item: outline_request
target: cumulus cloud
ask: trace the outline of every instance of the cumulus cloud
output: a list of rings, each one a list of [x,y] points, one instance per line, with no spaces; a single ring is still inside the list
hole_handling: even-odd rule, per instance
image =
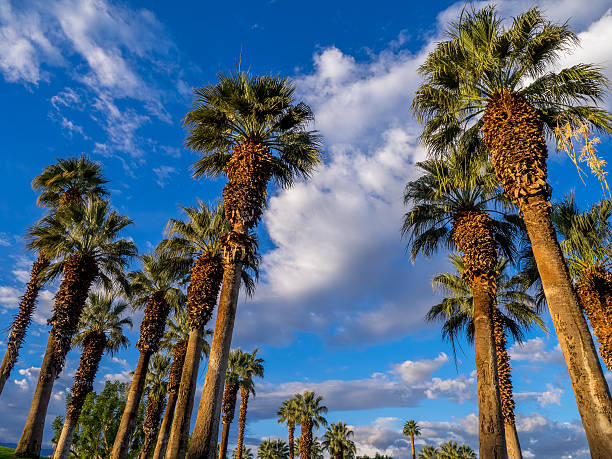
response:
[[[560,348],[558,344],[551,349],[547,349],[547,344],[542,337],[537,337],[528,340],[522,343],[516,343],[512,345],[508,352],[512,360],[517,361],[524,361],[532,363],[536,362],[564,364],[564,360]]]
[[[555,387],[551,384],[546,384],[547,391],[539,392],[518,392],[514,394],[514,395],[517,400],[526,399],[524,400],[534,399],[538,402],[541,407],[545,407],[552,404],[556,405],[561,406],[561,397],[564,391],[560,387]]]
[[[408,360],[402,363],[393,366],[393,372],[399,375],[403,381],[412,384],[423,381],[430,378],[431,374],[443,365],[448,362],[448,356],[444,353],[440,353],[439,356],[432,360],[424,360],[414,361]]]

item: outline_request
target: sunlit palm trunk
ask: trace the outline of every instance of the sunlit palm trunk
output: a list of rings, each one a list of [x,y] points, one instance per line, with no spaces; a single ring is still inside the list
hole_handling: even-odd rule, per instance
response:
[[[36,301],[41,285],[38,278],[42,270],[49,266],[49,260],[40,254],[32,267],[30,280],[27,285],[25,293],[20,302],[19,311],[15,318],[11,327],[11,331],[8,338],[6,351],[0,367],[0,395],[5,384],[17,360],[19,351],[26,334],[35,306]]]
[[[568,369],[581,418],[584,426],[592,457],[597,459],[612,458],[612,402],[609,389],[604,377],[588,326],[582,312],[575,292],[571,284],[569,274],[552,224],[548,207],[541,205],[531,205],[524,208],[524,220],[531,243],[551,316]]]
[[[313,425],[311,419],[307,419],[301,423],[301,432],[299,444],[300,454],[300,458],[311,458],[311,450],[313,438],[312,431]]]
[[[240,392],[241,396],[241,401],[240,406],[238,426],[239,426],[238,434],[237,447],[237,459],[242,459],[242,452],[244,441],[244,434],[246,423],[246,419],[248,403],[249,395],[248,390],[241,388]]]
[[[209,359],[205,382],[195,426],[190,443],[187,458],[192,459],[215,459],[222,398],[235,317],[241,280],[242,266],[242,261],[226,261],[224,265],[224,271],[218,311]]]
[[[411,446],[411,450],[413,459],[416,459],[415,449],[414,438],[414,434],[410,434]]]
[[[294,436],[295,428],[294,424],[290,423],[288,425],[288,435],[289,455],[289,459],[294,459]]]

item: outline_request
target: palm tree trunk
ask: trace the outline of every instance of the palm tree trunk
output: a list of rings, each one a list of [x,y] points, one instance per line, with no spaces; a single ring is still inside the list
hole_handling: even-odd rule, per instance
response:
[[[116,435],[111,453],[111,459],[126,459],[135,427],[138,410],[143,394],[149,362],[152,354],[150,351],[141,351],[139,359],[130,388],[119,428]]]
[[[221,404],[227,368],[227,364],[231,342],[239,292],[243,262],[239,258],[234,261],[226,259],[218,310],[206,376],[197,418],[187,454],[187,459],[215,459]]]
[[[291,423],[288,423],[288,434],[289,454],[289,459],[294,459],[294,437],[295,425]]]
[[[221,439],[219,447],[219,459],[225,459],[227,455],[228,442],[229,434],[231,424],[224,419],[222,422],[222,430]]]
[[[81,254],[77,254],[72,256],[65,262],[63,279],[55,298],[54,311],[50,321],[52,327],[29,414],[21,437],[14,453],[15,457],[39,457],[47,409],[54,382],[63,369],[66,355],[70,348],[72,338],[77,328],[87,296],[90,287],[97,275],[97,267],[94,259]]]
[[[312,429],[313,425],[311,419],[306,419],[301,423],[300,448],[300,458],[302,459],[306,458],[310,459],[311,455],[311,449],[313,438],[312,433]]]
[[[151,396],[151,393],[149,393],[143,426],[143,430],[145,434],[144,442],[138,459],[147,459],[154,446],[154,442],[158,435],[160,420],[164,408],[165,394],[160,396],[158,395]]]
[[[239,388],[238,382],[227,380],[225,386],[222,402],[222,413],[223,411],[222,422],[223,426],[222,435],[219,451],[219,459],[225,459],[227,452],[229,432],[231,424],[234,418],[237,395]]]
[[[590,449],[591,457],[601,459],[612,457],[612,400],[586,321],[571,283],[568,271],[551,221],[549,207],[543,197],[535,196],[523,210],[526,228],[530,239],[545,295],[552,319],[567,366]]]
[[[27,285],[25,293],[20,302],[19,311],[14,320],[11,326],[5,354],[0,367],[0,395],[5,384],[17,360],[19,351],[24,339],[34,311],[36,301],[39,291],[42,286],[39,280],[39,275],[49,264],[49,260],[39,254],[38,259],[33,263],[30,280]]]
[[[83,351],[80,359],[80,363],[74,378],[74,383],[71,389],[72,396],[67,411],[66,417],[59,440],[57,444],[53,455],[53,459],[67,459],[70,453],[74,431],[78,421],[86,396],[91,392],[100,361],[105,350],[107,339],[104,332],[96,331],[90,331],[85,338],[83,344]]]
[[[244,434],[246,422],[247,409],[249,394],[248,389],[241,388],[240,392],[241,396],[241,401],[239,415],[239,428],[238,432],[237,449],[237,459],[242,459],[243,446],[244,440]]]
[[[412,433],[410,434],[411,446],[411,450],[413,459],[416,459],[415,449],[414,440],[414,434]]]

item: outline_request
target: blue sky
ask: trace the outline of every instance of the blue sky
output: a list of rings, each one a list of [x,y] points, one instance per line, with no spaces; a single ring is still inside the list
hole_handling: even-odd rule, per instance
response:
[[[224,181],[193,180],[188,169],[197,156],[182,147],[184,133],[180,121],[191,104],[191,88],[214,82],[217,72],[233,71],[242,52],[242,66],[256,73],[278,73],[295,79],[299,97],[313,107],[325,144],[326,162],[310,181],[288,190],[273,190],[260,230],[263,261],[262,279],[253,300],[241,300],[233,344],[248,349],[259,347],[266,362],[266,376],[252,401],[247,429],[249,445],[256,445],[262,437],[286,435],[273,416],[281,400],[300,390],[313,389],[325,396],[330,421],[342,420],[354,427],[359,455],[380,452],[407,458],[409,445],[400,432],[404,419],[417,419],[422,425],[421,445],[455,439],[477,446],[474,354],[466,344],[455,369],[449,345],[441,341],[437,327],[423,322],[424,312],[438,300],[430,288],[431,275],[449,268],[443,256],[410,264],[400,237],[402,185],[415,176],[414,162],[425,158],[409,108],[418,80],[415,69],[441,34],[443,24],[459,15],[461,2],[336,2],[239,1],[230,8],[219,2],[117,2],[105,0],[0,1],[0,131],[2,135],[0,198],[0,329],[8,328],[33,258],[23,250],[23,231],[41,215],[29,181],[55,158],[86,153],[104,164],[114,206],[135,221],[127,231],[144,254],[159,242],[167,219],[180,216],[180,206],[218,199]],[[565,368],[553,333],[532,332],[524,346],[512,348],[519,434],[527,457],[586,457],[586,444]],[[43,290],[39,307],[18,364],[0,400],[0,443],[17,441],[30,403],[48,331],[46,325],[56,285]],[[537,1],[554,21],[569,21],[584,43],[563,63],[594,62],[612,77],[612,17],[609,0],[590,1]],[[584,186],[567,158],[551,153],[550,178],[556,199],[573,189],[583,207],[602,197],[598,183],[590,178]],[[96,384],[98,390],[106,378],[126,380],[138,357],[133,349],[103,359]],[[63,400],[78,362],[78,353],[70,352],[64,373],[56,383],[47,424],[63,410]],[[514,15],[535,3],[509,0],[496,2],[504,15]],[[612,144],[604,140],[599,151],[606,159]],[[138,323],[129,336],[133,344],[137,339]]]

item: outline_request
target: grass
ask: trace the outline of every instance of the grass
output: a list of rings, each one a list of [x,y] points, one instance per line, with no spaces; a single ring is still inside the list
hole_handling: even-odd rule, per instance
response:
[[[0,446],[0,459],[14,459],[13,453],[14,451],[14,449],[9,448]]]

